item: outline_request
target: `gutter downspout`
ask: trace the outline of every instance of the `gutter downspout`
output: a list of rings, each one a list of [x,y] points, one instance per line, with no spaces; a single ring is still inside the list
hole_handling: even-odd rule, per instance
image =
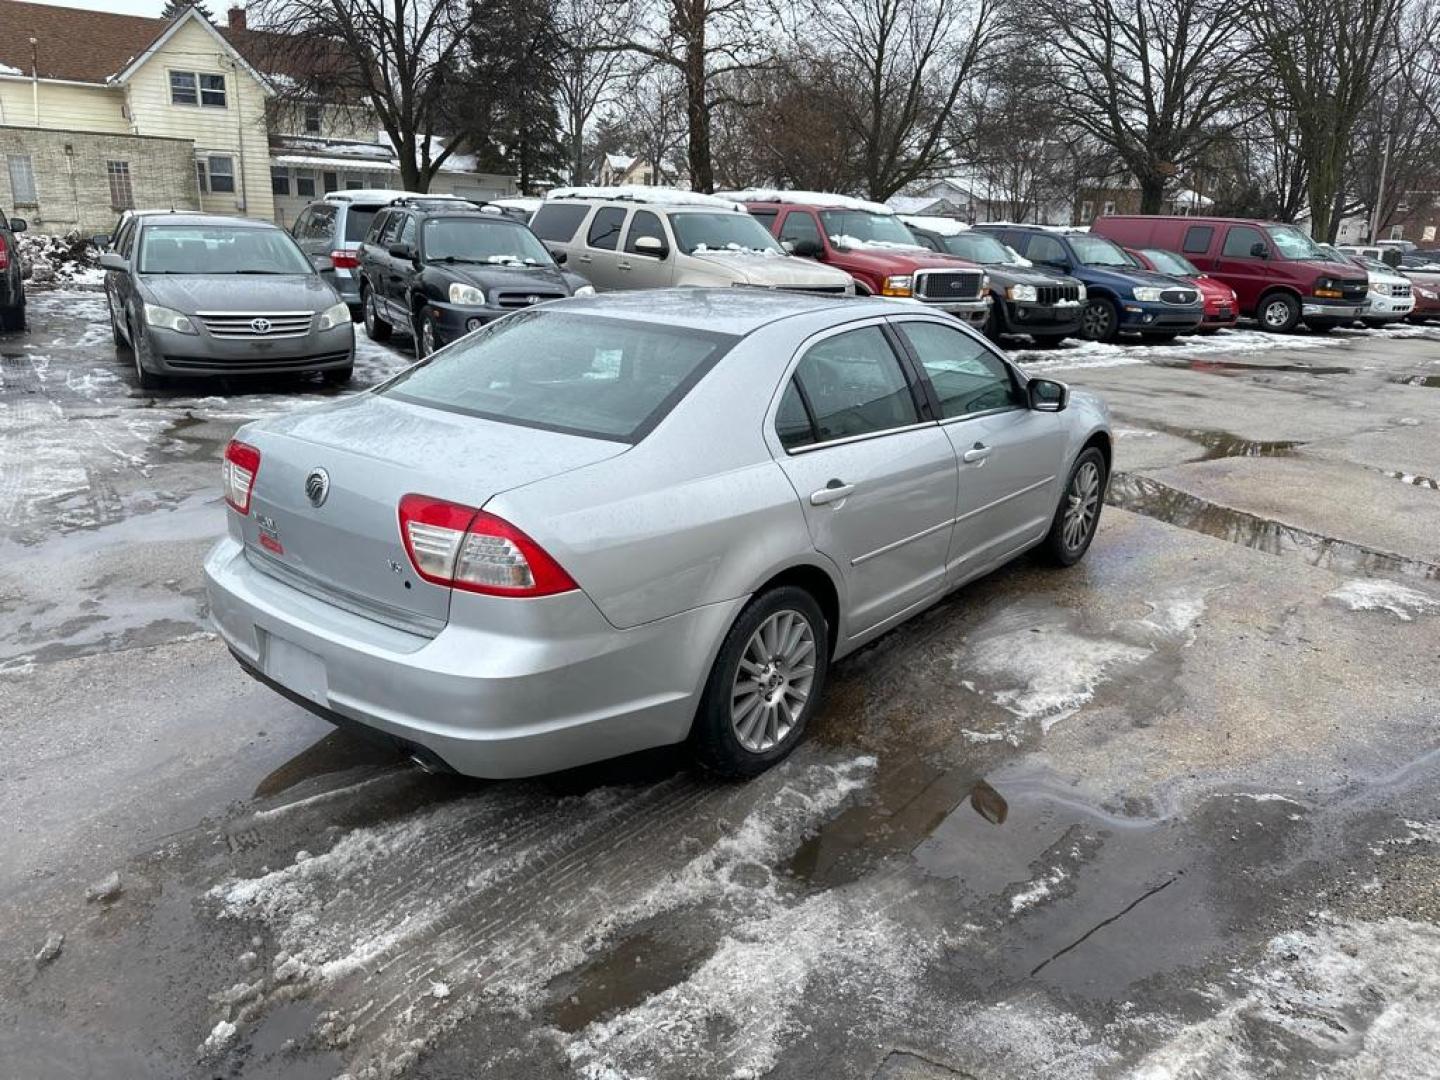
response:
[[[40,125],[39,121],[38,88],[39,83],[38,76],[38,39],[32,35],[29,39],[32,53],[32,92],[33,126],[38,129]]]
[[[248,217],[248,183],[246,174],[244,129],[241,86],[238,67],[234,59],[222,56],[221,60],[227,60],[233,77],[237,123],[238,151],[237,155],[238,173],[238,189],[237,210]]]

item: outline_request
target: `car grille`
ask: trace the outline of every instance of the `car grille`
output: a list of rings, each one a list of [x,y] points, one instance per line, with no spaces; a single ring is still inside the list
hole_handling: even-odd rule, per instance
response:
[[[165,356],[165,362],[169,367],[179,370],[190,370],[222,373],[228,370],[246,369],[251,370],[284,369],[344,363],[350,356],[348,350],[308,356],[277,357],[261,356],[210,357],[202,356]]]
[[[198,313],[198,317],[211,336],[222,339],[267,340],[303,336],[309,332],[314,315],[308,312],[250,313]]]
[[[1369,289],[1368,278],[1356,280],[1349,279],[1338,282],[1344,299],[1350,301],[1358,303],[1364,301],[1367,297]]]
[[[1409,298],[1411,295],[1411,286],[1407,284],[1394,284],[1390,286],[1390,296],[1398,298]]]
[[[1190,305],[1198,302],[1199,294],[1195,289],[1171,288],[1164,290],[1161,294],[1162,302],[1179,305]]]
[[[1075,285],[1043,285],[1037,287],[1038,303],[1052,305],[1065,301],[1078,302],[1079,298],[1079,287]]]
[[[537,303],[564,298],[568,294],[558,291],[544,291],[537,290],[521,292],[501,292],[496,295],[496,307],[511,309],[525,308]]]
[[[972,300],[979,298],[983,276],[981,271],[917,271],[914,275],[914,296],[925,300],[938,301]]]

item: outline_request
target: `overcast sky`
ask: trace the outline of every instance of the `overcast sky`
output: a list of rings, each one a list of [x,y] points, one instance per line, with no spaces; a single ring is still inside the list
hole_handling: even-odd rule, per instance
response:
[[[42,3],[59,6],[90,9],[114,13],[138,15],[154,17],[158,16],[164,5],[165,0],[31,0],[31,2]],[[212,0],[208,7],[218,19],[223,20],[225,11],[231,6],[232,0]]]

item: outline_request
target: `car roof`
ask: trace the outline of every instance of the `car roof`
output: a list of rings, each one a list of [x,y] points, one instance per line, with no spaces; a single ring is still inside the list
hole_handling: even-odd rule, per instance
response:
[[[225,227],[259,230],[271,230],[284,231],[277,225],[269,221],[241,218],[223,215],[188,212],[184,214],[186,226]],[[158,215],[144,214],[146,218],[169,215]],[[156,224],[147,220],[141,224]]]
[[[788,318],[840,308],[857,316],[908,313],[908,309],[886,300],[758,287],[721,287],[717,288],[673,287],[668,289],[619,291],[558,301],[548,306],[567,311],[742,336],[761,327]]]

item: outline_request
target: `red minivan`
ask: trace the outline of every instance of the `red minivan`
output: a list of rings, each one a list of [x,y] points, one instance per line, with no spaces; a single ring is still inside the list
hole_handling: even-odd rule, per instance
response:
[[[1309,236],[1293,225],[1256,220],[1183,216],[1108,216],[1095,219],[1090,231],[1131,249],[1158,248],[1181,254],[1203,272],[1231,287],[1237,295],[1240,313],[1256,318],[1264,329],[1287,333],[1302,321],[1312,330],[1322,332],[1352,321],[1366,310],[1369,279],[1355,268],[1329,261]]]

